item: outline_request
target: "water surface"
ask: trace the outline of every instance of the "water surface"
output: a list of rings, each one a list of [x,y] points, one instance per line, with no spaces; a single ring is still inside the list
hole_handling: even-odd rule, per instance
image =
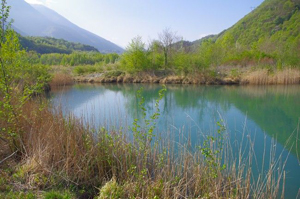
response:
[[[226,133],[233,144],[233,149],[235,145],[239,146],[246,135],[250,136],[255,142],[256,162],[255,164],[257,168],[261,168],[263,152],[266,148],[266,154],[268,154],[273,139],[276,146],[276,156],[282,155],[283,160],[288,156],[287,164],[285,168],[287,172],[286,187],[286,198],[296,198],[300,185],[300,168],[299,164],[300,146],[298,131],[300,118],[300,85],[282,86],[210,86],[176,85],[167,85],[167,90],[160,104],[160,116],[157,122],[157,131],[159,131],[161,136],[171,136],[168,132],[172,132],[172,138],[178,141],[180,135],[184,135],[184,139],[179,139],[182,141],[190,139],[192,146],[197,146],[203,140],[203,136],[217,131],[218,127],[216,123],[222,120],[226,123]],[[133,120],[137,118],[141,120],[142,112],[138,104],[139,100],[136,96],[136,92],[142,87],[144,88],[143,95],[145,99],[145,106],[149,115],[151,115],[155,109],[155,101],[162,86],[158,85],[126,84],[78,84],[71,87],[67,87],[63,89],[55,90],[52,93],[54,105],[61,103],[64,108],[79,117],[83,116],[88,121],[94,124],[98,127],[104,127],[110,129],[114,128],[127,130],[132,124]]]

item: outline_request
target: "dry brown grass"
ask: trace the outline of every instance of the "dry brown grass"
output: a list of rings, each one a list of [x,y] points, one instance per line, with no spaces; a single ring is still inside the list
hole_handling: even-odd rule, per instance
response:
[[[118,171],[114,168],[128,168],[122,164],[127,164],[126,157],[126,146],[121,146],[123,143],[121,139],[110,140],[110,136],[105,137],[105,132],[96,132],[88,126],[84,125],[82,121],[71,116],[64,118],[62,113],[59,109],[54,113],[47,108],[40,111],[38,105],[33,102],[24,107],[23,113],[27,115],[19,120],[20,129],[22,128],[22,141],[26,157],[37,162],[44,170],[50,174],[56,174],[62,177],[63,180],[69,183],[94,185],[114,175],[119,177],[122,173],[126,173],[126,170]],[[114,152],[118,159],[109,156],[107,152]],[[98,135],[96,138],[93,132]]]
[[[271,84],[299,84],[300,82],[300,70],[296,69],[285,69],[276,72],[273,77],[270,77],[270,80],[269,80]]]
[[[247,75],[242,76],[241,83],[244,84],[254,84],[258,85],[277,84],[299,84],[300,82],[300,70],[296,69],[287,68],[282,70],[277,70],[273,73],[270,73],[270,71],[266,69],[257,70],[246,74]]]
[[[74,83],[73,80],[72,76],[70,74],[62,73],[55,73],[53,76],[52,81],[51,79],[50,86],[52,87],[61,86],[72,85]]]

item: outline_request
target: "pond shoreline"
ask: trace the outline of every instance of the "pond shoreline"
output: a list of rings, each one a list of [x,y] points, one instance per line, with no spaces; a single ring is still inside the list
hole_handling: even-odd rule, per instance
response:
[[[213,85],[245,85],[249,84],[260,85],[266,85],[281,84],[285,85],[290,84],[300,84],[300,71],[295,69],[286,69],[273,72],[266,70],[262,70],[248,71],[238,75],[232,75],[224,73],[211,74],[199,73],[191,74],[183,76],[184,75],[176,75],[172,74],[162,75],[157,75],[153,73],[147,73],[127,74],[121,72],[116,74],[108,72],[101,73],[83,74],[85,75],[72,76],[73,81],[83,83],[140,83],[163,84],[190,84]]]

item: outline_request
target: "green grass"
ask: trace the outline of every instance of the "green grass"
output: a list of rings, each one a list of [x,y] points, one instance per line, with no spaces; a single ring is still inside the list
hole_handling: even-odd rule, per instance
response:
[[[80,66],[75,66],[73,70],[73,73],[77,75],[89,74],[92,73],[99,72],[103,72],[103,68],[102,66],[90,65],[84,65]]]
[[[43,194],[44,198],[45,199],[71,199],[75,198],[75,196],[69,192],[67,191],[62,192],[56,191],[49,191],[51,192],[47,192]]]

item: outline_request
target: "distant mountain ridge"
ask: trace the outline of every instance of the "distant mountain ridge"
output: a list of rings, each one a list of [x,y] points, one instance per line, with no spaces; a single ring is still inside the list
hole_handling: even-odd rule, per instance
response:
[[[51,37],[59,39],[63,39],[67,41],[79,43],[96,47],[100,52],[105,53],[112,53],[110,52],[122,53],[124,50],[117,45],[105,39],[90,32],[79,27],[63,17],[54,11],[44,6],[40,5],[31,5],[23,0],[11,0],[7,3],[11,6],[10,17],[14,20],[13,27],[17,32],[24,36],[32,36]]]

